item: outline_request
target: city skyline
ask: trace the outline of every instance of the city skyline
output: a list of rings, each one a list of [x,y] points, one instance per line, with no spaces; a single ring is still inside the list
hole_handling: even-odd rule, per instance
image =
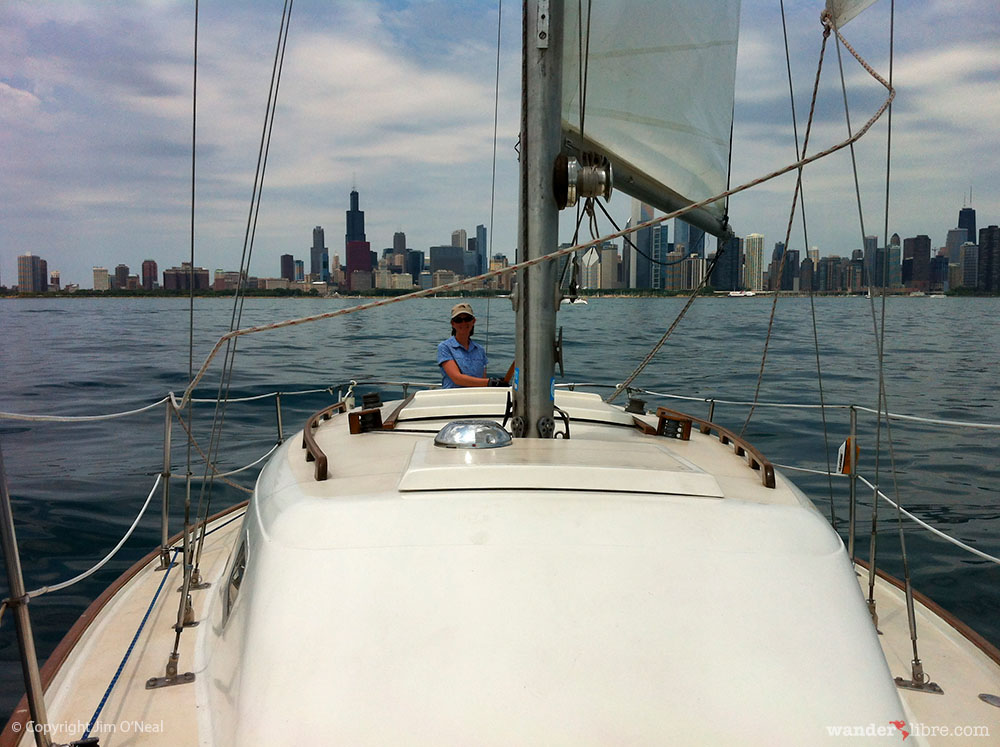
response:
[[[453,3],[411,5],[302,2],[295,8],[251,271],[266,276],[280,253],[301,254],[301,226],[326,226],[329,236],[340,235],[343,197],[355,185],[366,197],[369,242],[376,251],[392,244],[393,232],[404,231],[415,248],[446,244],[451,231],[484,222],[495,253],[514,254],[520,22],[517,11],[503,14],[496,201],[490,222],[497,8]],[[190,204],[190,73],[191,21],[188,4],[168,1],[140,8],[12,2],[1,7],[0,112],[5,177],[0,184],[0,283],[14,284],[17,256],[29,252],[44,256],[65,282],[87,286],[94,265],[123,263],[135,268],[151,256],[165,266],[187,260]],[[895,78],[893,188],[888,233],[930,236],[934,250],[941,245],[971,187],[981,226],[1000,221],[1000,198],[979,163],[989,163],[1000,142],[994,123],[1000,111],[998,31],[1000,7],[926,0],[897,11]],[[206,267],[233,267],[239,260],[279,9],[221,4],[203,9],[199,74],[199,170],[196,263]],[[782,41],[764,33],[781,25],[772,7],[746,2],[738,62],[733,184],[793,161]],[[849,255],[866,234],[883,234],[881,176],[861,177],[866,230],[859,229],[849,156],[842,152],[806,171],[805,202],[810,221],[809,243],[827,254]],[[729,212],[737,234],[763,233],[769,245],[783,238],[795,177],[788,176],[733,199]],[[801,137],[819,42],[818,6],[788,10]],[[880,71],[887,71],[887,3],[882,2],[845,28],[845,34]],[[842,139],[845,131],[835,64],[828,59],[810,151]],[[845,59],[855,129],[877,107],[881,93]],[[885,119],[856,147],[860,164],[884,162]],[[608,208],[621,226],[629,218],[630,201],[618,192]],[[802,228],[796,224],[789,245],[803,251]],[[574,216],[567,210],[560,235],[567,241]]]

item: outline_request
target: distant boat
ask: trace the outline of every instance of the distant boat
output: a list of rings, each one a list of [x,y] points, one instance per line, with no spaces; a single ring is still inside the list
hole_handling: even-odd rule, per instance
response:
[[[566,305],[587,305],[588,303],[587,299],[580,297],[575,298],[561,298],[561,304]]]
[[[743,291],[731,291],[728,293],[728,297],[752,297],[756,295],[754,291],[750,290]]]

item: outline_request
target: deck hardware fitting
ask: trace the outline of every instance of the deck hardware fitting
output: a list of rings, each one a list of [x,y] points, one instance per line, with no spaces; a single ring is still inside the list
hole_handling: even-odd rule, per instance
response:
[[[172,652],[169,657],[164,677],[153,677],[148,679],[145,686],[147,690],[160,688],[189,683],[195,681],[195,675],[192,671],[181,674],[177,674],[177,665],[179,657],[178,653]]]

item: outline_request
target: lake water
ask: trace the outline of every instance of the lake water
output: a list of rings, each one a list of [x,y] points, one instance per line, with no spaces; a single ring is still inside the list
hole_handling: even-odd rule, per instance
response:
[[[57,299],[0,300],[0,411],[35,414],[92,415],[132,410],[184,389],[188,370],[188,301],[180,299]],[[0,421],[0,436],[28,589],[56,583],[89,567],[112,547],[130,525],[162,466],[163,407],[120,420],[66,424]],[[230,396],[342,387],[350,379],[436,382],[435,347],[449,332],[448,312],[455,299],[425,299],[241,339]],[[887,300],[886,389],[891,411],[936,418],[1000,424],[997,377],[1000,366],[1000,299],[895,298]],[[892,432],[899,493],[906,508],[947,533],[987,553],[1000,557],[1000,432],[893,421]],[[635,385],[661,393],[744,401],[752,397],[771,308],[769,297],[699,300]],[[606,299],[562,309],[566,382],[617,382],[631,371],[674,319],[684,299]],[[1000,645],[1000,567],[974,557],[906,522],[904,526],[915,586]],[[870,302],[861,298],[824,298],[815,300],[826,403],[877,406],[877,369]],[[809,299],[780,300],[760,400],[813,404],[819,401]],[[95,596],[159,541],[159,508],[158,498],[123,551],[98,574],[75,587],[34,600],[30,609],[40,656],[44,659]],[[775,463],[825,469],[822,420],[818,411],[758,408],[746,434]],[[229,408],[220,460],[225,467],[241,466],[261,455],[276,441],[277,428],[272,398]],[[476,338],[488,347],[492,371],[502,373],[513,356],[513,313],[508,299],[475,299]],[[346,299],[250,299],[246,301],[242,326],[329,311],[359,302]],[[196,368],[231,320],[231,299],[196,299],[194,360]],[[0,630],[0,716],[10,712],[23,690],[12,618],[6,615]],[[330,392],[281,398],[285,437],[299,429],[308,415],[333,401]],[[897,526],[884,503],[880,516],[879,565],[901,576]],[[874,476],[875,418],[860,414],[861,473]],[[829,514],[830,493],[826,477],[787,473]],[[846,409],[827,412],[831,460],[849,429]],[[739,431],[747,407],[718,404],[714,420]],[[834,482],[834,501],[842,535],[846,529],[847,486],[842,480]],[[862,491],[860,555],[867,555],[870,491]],[[243,497],[237,490],[218,486],[211,500],[220,508]],[[207,443],[212,408],[200,406],[195,428]],[[892,486],[884,426],[880,472],[883,486]],[[705,417],[705,402],[659,402]],[[174,471],[183,471],[185,449],[175,426]],[[175,483],[172,533],[180,529],[180,483]],[[215,365],[200,392],[214,397],[219,365]]]

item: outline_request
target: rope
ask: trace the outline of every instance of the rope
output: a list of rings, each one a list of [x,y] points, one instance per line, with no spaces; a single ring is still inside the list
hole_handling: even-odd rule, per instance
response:
[[[208,465],[214,477],[218,477],[226,484],[238,490],[248,494],[252,494],[253,490],[245,487],[220,475],[216,466],[210,461],[208,456],[198,443],[195,438],[188,423],[182,417],[179,409],[174,408],[178,422],[185,431],[188,437],[189,448],[192,447],[197,450],[203,461]],[[189,466],[188,469],[188,480],[195,479],[191,474]]]
[[[962,549],[985,560],[1000,565],[1000,558],[994,556],[979,550],[954,538],[938,529],[901,507],[882,492],[876,489],[875,485],[862,476],[857,474],[858,479],[870,488],[876,491],[878,496],[895,508],[902,514],[933,534]],[[831,477],[846,478],[850,475],[775,463],[775,467],[780,469]]]
[[[281,444],[277,443],[266,452],[266,453],[256,460],[240,468],[222,473],[215,472],[214,477],[216,478],[223,478],[246,471],[260,463],[270,456]],[[193,476],[192,480],[204,480],[210,478]],[[248,492],[253,492],[248,489],[242,488]]]
[[[177,408],[181,402],[171,393],[156,402],[135,410],[96,416],[55,416],[0,412],[0,419],[46,422],[81,422],[112,419],[144,412],[161,405],[171,399]],[[853,405],[858,411],[874,414],[886,415],[893,419],[950,427],[1000,430],[1000,423],[990,423],[953,420],[916,416],[893,412],[886,412],[860,405]],[[640,391],[656,396],[679,400],[745,406],[753,405],[752,401],[734,400],[682,395],[642,389]],[[377,385],[419,387],[430,389],[438,388],[439,384],[431,382],[414,382],[363,380],[355,383],[364,386]],[[756,407],[804,409],[819,409],[825,405],[758,401]],[[556,383],[557,388],[587,387],[598,388],[612,388],[616,385],[593,382]],[[282,391],[282,396],[300,396],[329,392],[332,386],[291,392]],[[250,402],[275,397],[276,391],[263,394],[231,399],[230,403]],[[849,409],[852,405],[826,403],[826,409]],[[191,398],[192,403],[214,403],[215,399]]]
[[[888,90],[888,97],[862,128],[850,138],[813,155],[802,159],[763,176],[648,221],[582,244],[568,247],[477,276],[459,280],[395,297],[383,299],[331,312],[232,331],[220,337],[184,393],[181,402],[186,404],[220,349],[229,340],[235,337],[325,320],[453,290],[517,271],[544,262],[549,262],[573,252],[589,248],[659,224],[764,183],[837,152],[863,137],[883,114],[895,96],[895,91],[845,42],[847,48],[870,74]],[[834,31],[840,37],[839,30]]]
[[[172,561],[164,572],[160,583],[118,667],[88,724],[82,740],[86,740],[94,727],[100,714],[103,709],[131,654],[159,596],[163,589],[173,567],[174,567],[176,558],[180,551],[176,549]]]
[[[51,592],[58,591],[69,587],[91,576],[99,570],[116,555],[135,530],[148,507],[154,494],[161,482],[161,475],[157,475],[153,485],[141,509],[130,527],[115,547],[101,560],[90,569],[66,581],[50,586],[44,586],[27,593],[27,597],[35,598]]]
[[[136,409],[101,415],[85,416],[65,416],[37,415],[7,412],[0,412],[0,420],[13,420],[33,422],[85,422],[117,419],[143,413],[159,406],[170,400],[172,395],[169,395],[151,404]]]
[[[899,512],[929,531],[954,545],[963,549],[981,558],[1000,565],[1000,558],[990,555],[953,538],[925,522],[906,510],[901,508],[899,504],[891,499],[873,484],[863,477],[858,474],[858,478],[877,493],[878,497],[882,498]]]

